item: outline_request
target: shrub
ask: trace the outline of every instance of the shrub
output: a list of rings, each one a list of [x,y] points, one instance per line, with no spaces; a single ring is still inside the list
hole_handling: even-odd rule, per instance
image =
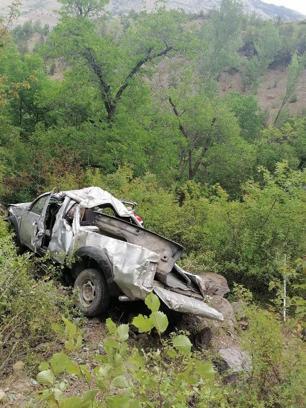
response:
[[[131,169],[122,168],[115,174],[104,176],[99,172],[87,172],[86,184],[95,184],[109,190],[119,197],[135,200],[139,203],[136,211],[144,218],[145,226],[184,245],[186,249],[187,258],[182,260],[183,266],[196,273],[211,271],[222,273],[232,282],[242,283],[258,293],[270,296],[268,288],[270,282],[282,278],[282,273],[279,260],[285,257],[290,264],[295,264],[297,259],[306,254],[304,216],[306,209],[305,174],[290,170],[287,162],[277,164],[274,174],[262,168],[258,171],[260,182],[249,181],[243,187],[244,194],[241,200],[230,200],[228,194],[218,186],[206,188],[194,182],[189,181],[175,190],[170,191],[163,188],[158,182],[155,176],[148,174],[141,178],[134,178]],[[298,272],[295,279],[300,280]],[[293,278],[290,288],[295,283]]]
[[[239,384],[239,389],[233,390],[232,394],[233,400],[238,407],[297,407],[304,406],[306,397],[304,385],[304,381],[306,374],[306,362],[304,345],[299,339],[292,335],[291,331],[288,326],[282,326],[277,318],[272,313],[254,306],[250,304],[245,310],[245,315],[248,321],[248,329],[242,333],[242,343],[244,347],[248,352],[252,360],[252,370],[242,378]]]
[[[51,280],[47,281],[41,280],[37,281],[33,278],[32,274],[34,267],[29,255],[17,256],[11,237],[8,233],[3,221],[0,220],[0,337],[0,372],[5,373],[14,361],[25,359],[32,365],[34,360],[30,358],[35,354],[35,348],[42,343],[49,342],[53,335],[51,327],[52,323],[58,320],[61,313],[67,312],[68,304],[67,298],[60,294]]]
[[[181,333],[171,335],[169,339],[164,340],[160,338],[160,346],[154,350],[141,350],[128,344],[129,332],[129,325],[125,324],[117,325],[109,318],[106,322],[108,334],[103,340],[104,353],[93,357],[95,368],[82,364],[77,363],[73,353],[80,345],[80,332],[74,324],[64,318],[66,338],[66,352],[56,353],[48,361],[41,364],[37,379],[42,386],[41,399],[47,401],[48,406],[61,408],[93,406],[110,407],[184,407],[189,405],[206,407],[208,402],[210,407],[228,406],[223,399],[222,391],[214,381],[215,373],[210,362],[202,359],[191,351],[191,343],[187,336]],[[168,323],[166,315],[159,311],[160,301],[155,295],[151,294],[146,298],[146,304],[151,310],[150,316],[138,316],[134,318],[133,323],[143,334],[156,330],[160,336],[167,328]],[[69,388],[69,375],[88,385],[87,391],[77,396],[66,396],[71,392]]]
[[[149,316],[139,315],[133,319],[132,324],[141,333],[149,333],[153,330],[157,331],[159,341],[156,347],[142,349],[135,347],[135,342],[128,342],[131,328],[128,324],[115,324],[110,318],[106,322],[107,334],[101,341],[104,353],[91,356],[91,360],[86,359],[86,364],[79,363],[78,350],[83,342],[80,330],[70,320],[64,319],[64,326],[61,330],[65,339],[65,350],[54,354],[48,361],[41,363],[37,379],[41,385],[40,400],[46,402],[47,406],[60,408],[97,407],[148,407],[155,408],[159,407],[238,408],[279,408],[303,406],[305,396],[303,382],[305,375],[305,356],[302,349],[302,343],[291,335],[287,337],[277,319],[270,313],[249,304],[244,317],[248,319],[249,326],[242,336],[242,341],[252,360],[251,371],[235,374],[230,383],[227,371],[224,376],[218,375],[209,359],[209,355],[193,350],[191,343],[185,333],[173,333],[166,337],[161,337],[168,325],[166,315],[159,311],[160,301],[155,295],[150,294],[145,301],[151,312]],[[78,393],[74,392],[76,381],[78,385]]]

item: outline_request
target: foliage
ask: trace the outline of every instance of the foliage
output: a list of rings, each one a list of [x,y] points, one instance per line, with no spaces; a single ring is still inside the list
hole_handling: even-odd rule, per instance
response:
[[[200,39],[202,47],[202,51],[200,55],[203,56],[200,62],[201,71],[204,77],[208,77],[210,79],[217,79],[221,72],[227,69],[239,66],[239,57],[238,50],[241,45],[241,32],[243,17],[240,4],[235,0],[222,0],[219,11],[214,11],[208,23],[203,26],[203,29],[200,34]]]
[[[64,318],[64,328],[58,324],[60,312],[68,315],[66,302],[48,277],[36,281],[37,264],[27,256],[17,257],[2,222],[0,226],[0,326],[0,366],[5,372],[16,359],[31,359],[40,343],[47,343],[52,339],[51,324],[59,337],[65,337],[65,351],[57,353],[42,365],[38,380],[44,387],[42,397],[52,406],[105,406],[128,406],[270,407],[303,406],[302,379],[305,373],[301,345],[292,338],[292,325],[302,326],[305,315],[305,210],[306,121],[304,117],[288,117],[287,106],[294,100],[299,76],[305,65],[306,40],[304,24],[263,21],[243,14],[240,2],[223,0],[220,8],[205,16],[192,16],[157,5],[152,15],[145,12],[113,17],[106,12],[107,0],[62,0],[61,18],[53,30],[29,23],[10,32],[9,28],[18,14],[18,1],[14,1],[8,19],[0,21],[0,181],[1,203],[31,201],[38,193],[55,188],[61,190],[96,185],[112,192],[115,196],[138,202],[137,212],[144,218],[145,226],[184,245],[187,253],[180,263],[190,272],[214,271],[225,275],[233,289],[235,299],[252,304],[252,299],[258,300],[275,314],[250,306],[244,343],[253,359],[251,372],[240,376],[237,384],[228,385],[212,371],[211,363],[197,352],[192,352],[190,341],[183,332],[163,338],[168,325],[167,317],[160,311],[158,299],[151,294],[146,300],[151,315],[135,317],[130,326],[107,321],[108,335],[104,341],[104,355],[95,356],[94,368],[80,364],[76,358],[82,339],[80,329]],[[266,127],[267,112],[261,112],[253,94],[263,74],[273,68],[288,69],[287,88],[272,124]],[[157,349],[139,350],[127,341],[132,329],[154,338],[158,341]],[[245,93],[226,93],[221,90],[223,76],[233,73],[242,76]],[[80,397],[68,395],[70,381],[86,382],[86,392]],[[281,327],[277,317],[285,312],[288,321]]]
[[[280,49],[281,45],[279,34],[279,28],[270,21],[259,23],[248,33],[246,40],[246,45],[251,48],[252,57],[245,62],[245,84],[249,87],[258,85],[258,81],[260,77],[266,70],[273,61]]]
[[[11,237],[8,233],[2,219],[0,225],[0,284],[1,288],[0,297],[0,370],[2,374],[6,373],[9,367],[18,360],[24,360],[28,362],[30,366],[35,364],[34,358],[35,354],[39,354],[37,347],[42,343],[50,341],[52,331],[51,325],[59,319],[61,313],[68,313],[68,300],[57,290],[52,281],[48,279],[36,281],[32,275],[34,267],[28,256],[17,256]]]
[[[160,346],[155,350],[140,350],[128,344],[130,327],[126,324],[116,325],[111,319],[107,319],[106,324],[108,334],[103,340],[104,354],[93,356],[97,366],[93,369],[88,366],[79,364],[70,356],[64,352],[54,354],[48,361],[41,364],[36,380],[44,387],[40,397],[48,402],[48,406],[67,407],[80,407],[87,403],[93,406],[122,406],[126,407],[157,406],[185,406],[192,400],[196,401],[200,406],[209,400],[213,401],[223,394],[212,382],[215,375],[214,371],[210,363],[202,360],[191,353],[191,341],[183,334],[173,334],[170,339],[161,340]],[[154,326],[159,334],[166,329],[168,324],[165,315],[159,311],[159,299],[151,293],[146,299],[146,304],[151,310],[151,314],[147,321],[151,320],[151,324],[145,327],[145,316],[134,317],[133,323],[143,332],[147,333],[151,331]],[[67,397],[65,391],[70,390],[64,373],[70,374],[89,385],[89,390],[79,396]],[[74,338],[77,329],[71,322],[64,320],[67,338]],[[208,386],[210,391],[203,392]]]
[[[253,306],[249,306],[245,311],[248,320],[249,328],[244,333],[242,337],[243,345],[248,352],[252,359],[252,368],[246,377],[244,382],[240,384],[240,389],[241,395],[237,401],[239,406],[250,407],[301,406],[305,401],[305,392],[303,384],[303,379],[306,373],[306,365],[305,354],[302,344],[296,338],[288,336],[285,332],[287,328],[282,328],[278,320],[270,313]]]
[[[225,384],[223,377],[218,375],[207,356],[192,350],[192,344],[184,333],[172,333],[169,338],[159,338],[159,344],[154,348],[138,349],[128,340],[131,327],[127,324],[116,325],[111,319],[107,319],[106,324],[108,334],[103,339],[103,354],[92,356],[92,360],[86,364],[78,363],[75,356],[80,343],[63,351],[56,353],[46,362],[41,363],[37,379],[41,385],[40,400],[46,401],[48,406],[67,407],[99,406],[150,407],[180,407],[191,405],[197,407],[235,407],[239,408],[300,406],[304,399],[303,379],[305,374],[306,364],[301,341],[291,336],[286,338],[279,323],[272,314],[249,304],[244,311],[244,317],[248,322],[248,327],[242,335],[243,346],[248,352],[251,359],[251,368],[237,377],[234,383]],[[66,345],[71,343],[71,339],[80,338],[80,330],[72,323],[64,318]],[[153,313],[164,314],[159,311],[159,299],[154,295],[150,294],[145,303],[151,308],[151,318]],[[70,387],[74,385],[69,380],[70,376],[80,383],[86,385],[78,395],[70,396]],[[152,330],[152,325],[144,325],[144,316],[136,316],[133,321],[133,325],[141,321],[140,332],[147,333]],[[159,323],[155,327],[158,331]]]
[[[26,201],[47,188],[62,184],[81,186],[88,169],[101,169],[104,174],[115,173],[118,168],[127,165],[132,168],[135,176],[144,176],[146,172],[155,174],[164,186],[170,187],[174,183],[183,184],[188,178],[211,186],[218,182],[233,198],[242,198],[242,184],[252,178],[256,179],[258,163],[274,172],[277,161],[287,160],[291,168],[303,169],[305,156],[304,127],[300,119],[292,119],[281,128],[263,129],[263,117],[253,96],[236,94],[221,95],[216,82],[224,71],[238,70],[242,71],[256,60],[256,78],[281,55],[281,42],[285,43],[283,52],[289,55],[288,83],[284,109],[293,94],[298,75],[304,64],[303,34],[299,26],[261,22],[243,15],[239,3],[231,0],[223,0],[220,10],[212,12],[205,23],[200,19],[194,19],[179,11],[168,11],[158,6],[152,15],[144,12],[116,18],[105,13],[106,1],[64,0],[60,23],[50,32],[36,24],[27,24],[14,30],[12,38],[6,30],[6,46],[1,48],[0,77],[0,103],[1,165],[5,186],[2,200],[7,201]],[[42,36],[41,45],[25,53],[26,41],[35,32]],[[61,162],[65,155],[67,163]]]
[[[59,0],[63,5],[62,13],[72,15],[77,17],[84,18],[95,16],[102,11],[104,7],[108,2],[108,0]]]
[[[133,178],[130,171],[122,169],[114,175],[103,177],[88,172],[86,181],[90,184],[101,185],[114,192],[118,196],[131,198],[140,204],[136,211],[144,218],[146,227],[171,237],[185,246],[188,254],[183,262],[189,270],[200,273],[205,270],[212,270],[226,275],[232,281],[241,282],[261,294],[267,293],[269,282],[282,277],[278,261],[286,255],[289,262],[293,263],[305,253],[304,226],[303,218],[305,211],[305,191],[302,187],[305,175],[297,171],[291,171],[286,163],[278,164],[274,174],[262,168],[258,175],[260,182],[247,182],[243,188],[243,199],[232,201],[220,187],[206,190],[199,184],[190,181],[176,191],[167,191],[161,187],[153,176],[147,175],[142,178]],[[297,275],[294,280],[301,276],[300,268],[296,267]]]
[[[280,116],[284,109],[289,100],[290,101],[294,94],[296,87],[297,81],[301,72],[302,66],[297,55],[295,53],[292,58],[291,62],[288,68],[288,73],[286,91],[280,107],[276,115],[274,122],[276,124],[278,123]]]

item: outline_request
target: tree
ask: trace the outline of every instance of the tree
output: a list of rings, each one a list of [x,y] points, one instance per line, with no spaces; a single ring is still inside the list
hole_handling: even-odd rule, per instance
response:
[[[174,12],[166,12],[159,10],[154,14],[154,22],[145,12],[133,21],[128,20],[120,26],[121,33],[108,33],[108,18],[101,19],[102,27],[86,18],[64,17],[51,36],[49,44],[49,50],[55,47],[55,56],[65,56],[73,65],[86,65],[91,80],[99,90],[100,98],[104,106],[108,123],[113,122],[124,94],[130,89],[131,85],[142,72],[151,64],[159,61],[166,56],[174,52],[181,36],[180,31],[183,14]],[[62,38],[66,39],[64,44]]]
[[[9,35],[9,30],[12,25],[12,24],[18,16],[19,14],[19,8],[21,4],[21,0],[12,0],[12,1],[8,8],[8,13],[6,17],[7,18],[0,18],[0,50],[5,44],[5,40]]]
[[[292,58],[292,60],[288,68],[287,82],[286,91],[281,103],[281,104],[276,114],[274,121],[274,125],[277,125],[280,118],[280,116],[288,102],[293,95],[295,91],[297,82],[303,66],[300,62],[298,57],[295,53]]]
[[[103,11],[105,6],[110,0],[59,0],[63,5],[62,13],[66,15],[74,16],[83,18],[96,17]]]
[[[252,57],[244,61],[243,65],[244,79],[245,85],[248,89],[258,85],[258,81],[272,62],[279,51],[281,47],[281,43],[279,33],[279,27],[270,21],[266,22],[260,22],[251,27],[245,38],[245,43],[254,50],[251,52],[253,53]]]
[[[230,93],[225,96],[225,99],[228,105],[229,109],[231,109],[237,118],[241,129],[241,136],[247,140],[247,141],[252,142],[257,138],[263,125],[264,116],[259,107],[256,98],[252,95],[245,95],[237,93]]]
[[[188,95],[183,87],[180,92],[184,92],[184,96],[177,91],[172,93],[169,97],[169,105],[176,119],[179,130],[183,138],[183,146],[180,152],[179,166],[178,173],[180,178],[184,175],[187,168],[187,176],[189,180],[195,179],[202,167],[206,164],[208,151],[214,146],[219,144],[228,143],[236,137],[239,136],[240,130],[236,119],[223,102],[217,98],[213,100],[209,99],[203,94],[192,95],[192,92]]]
[[[213,11],[211,17],[200,33],[200,54],[201,56],[199,61],[201,74],[207,79],[217,79],[223,70],[238,66],[239,59],[238,50],[241,44],[241,28],[243,20],[242,6],[237,0],[222,0],[221,5],[219,10]]]

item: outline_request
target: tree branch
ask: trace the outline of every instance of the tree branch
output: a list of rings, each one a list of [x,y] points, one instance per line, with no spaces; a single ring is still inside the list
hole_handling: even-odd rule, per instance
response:
[[[179,113],[177,108],[171,97],[168,98],[168,99],[171,106],[175,115],[178,119],[181,117],[182,113],[181,114]],[[179,121],[179,128],[184,137],[189,141],[189,138],[187,130],[185,129],[180,120]]]
[[[98,62],[93,50],[89,48],[84,49],[81,54],[85,59],[98,80],[100,85],[100,91],[107,113],[109,122],[110,120],[111,122],[116,112],[117,104],[128,86],[133,77],[137,74],[146,63],[160,57],[167,55],[174,48],[169,46],[165,46],[167,47],[161,51],[157,53],[152,53],[153,48],[148,49],[147,54],[139,61],[135,65],[125,79],[114,97],[112,95],[110,86],[105,79],[105,75],[102,68],[101,64]]]
[[[155,59],[166,55],[171,51],[172,51],[174,47],[168,46],[166,48],[158,53],[152,54],[152,48],[149,48],[145,57],[136,63],[136,64],[131,70],[117,92],[114,98],[116,102],[120,99],[123,93],[128,86],[130,81],[140,70],[146,63]]]
[[[98,62],[95,55],[93,50],[89,48],[85,48],[81,55],[85,58],[91,69],[96,76],[99,82],[100,86],[100,90],[105,107],[108,114],[110,120],[114,112],[115,106],[113,99],[111,95],[111,88],[104,78],[104,74],[101,66]]]
[[[205,148],[202,148],[202,151],[200,156],[196,162],[195,163],[192,170],[193,176],[195,176],[198,170],[203,163],[204,162],[204,158],[206,151],[207,153],[208,147]]]

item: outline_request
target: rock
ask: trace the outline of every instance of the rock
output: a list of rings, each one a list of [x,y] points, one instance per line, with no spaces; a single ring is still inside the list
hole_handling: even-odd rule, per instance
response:
[[[227,281],[224,277],[220,275],[215,273],[210,272],[202,275],[201,274],[201,278],[204,288],[206,294],[211,296],[216,295],[223,296],[228,293],[230,292]]]
[[[218,352],[218,350],[239,345],[239,339],[236,328],[236,322],[233,310],[231,304],[225,299],[220,296],[212,296],[209,300],[209,305],[215,308],[224,315],[224,321],[222,322],[188,314],[182,315],[181,321],[176,325],[177,329],[187,331],[191,334],[191,339],[196,347],[205,349],[209,348],[213,351]]]
[[[6,398],[6,394],[1,388],[0,390],[0,403],[4,402]]]
[[[249,325],[248,320],[246,316],[245,310],[247,306],[246,305],[246,304],[240,301],[236,302],[233,302],[232,305],[235,316],[236,319],[239,325],[242,330],[246,330],[247,329]]]
[[[227,300],[220,296],[211,296],[207,301],[209,306],[213,307],[222,313],[224,317],[224,321],[222,322],[194,315],[184,314],[181,319],[177,327],[182,330],[186,330],[190,333],[194,335],[198,334],[205,328],[211,328],[214,336],[219,329],[223,329],[227,332],[234,334],[236,322],[235,317],[232,306]]]
[[[98,352],[101,356],[102,355],[106,354],[104,346],[102,343],[99,343],[98,346]]]
[[[204,327],[200,332],[195,335],[194,342],[196,347],[201,348],[208,348],[211,344],[212,338],[213,336],[211,328],[207,327]]]
[[[223,314],[224,320],[225,321],[220,324],[225,324],[230,326],[234,326],[236,323],[235,313],[231,304],[228,300],[224,298],[220,295],[216,295],[210,297],[207,302],[210,306],[216,309]]]
[[[214,295],[216,296],[209,297],[207,300],[208,305],[214,308],[223,314],[224,320],[225,321],[221,322],[205,319],[207,327],[213,327],[216,329],[222,329],[226,331],[232,335],[236,332],[235,328],[237,323],[233,309],[231,303],[226,299],[218,295]]]
[[[234,347],[226,348],[219,350],[219,354],[221,358],[221,363],[218,367],[221,372],[228,370],[235,372],[246,371],[250,371],[251,367],[251,359],[249,355],[245,352],[241,350],[239,346]]]
[[[13,370],[15,374],[20,374],[24,369],[25,364],[21,361],[17,361],[13,366]]]
[[[35,350],[39,352],[47,352],[50,348],[50,343],[46,342],[45,343],[41,343],[36,346]]]

